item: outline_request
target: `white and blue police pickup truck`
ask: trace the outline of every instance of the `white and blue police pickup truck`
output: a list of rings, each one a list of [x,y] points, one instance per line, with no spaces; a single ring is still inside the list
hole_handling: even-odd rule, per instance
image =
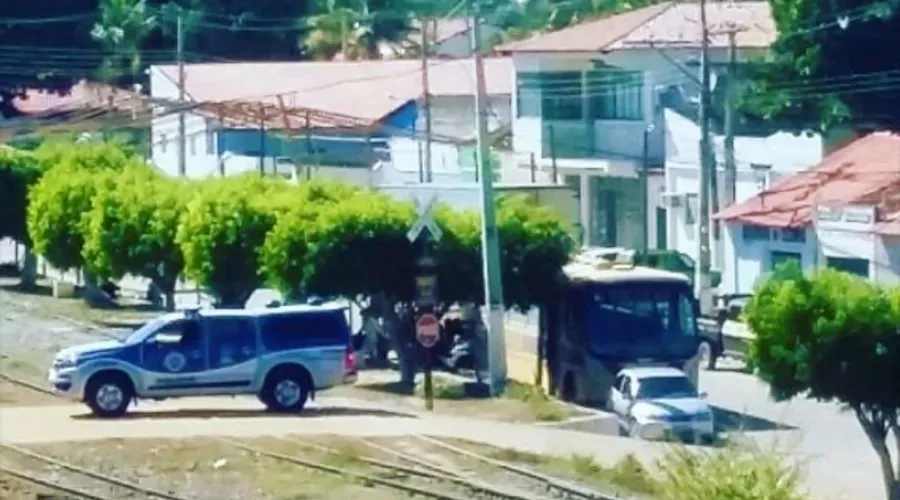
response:
[[[316,391],[356,381],[356,361],[344,308],[336,305],[291,305],[264,309],[214,309],[169,313],[156,318],[121,339],[69,347],[58,352],[49,371],[49,382],[54,392],[63,397],[85,402],[96,415],[106,417],[123,416],[134,399],[160,399],[196,396],[255,394],[271,412],[300,412]]]

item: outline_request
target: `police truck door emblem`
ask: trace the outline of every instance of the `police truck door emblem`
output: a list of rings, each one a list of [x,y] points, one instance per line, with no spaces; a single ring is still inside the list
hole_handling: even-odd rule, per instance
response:
[[[171,372],[179,372],[183,370],[186,364],[186,357],[181,352],[174,351],[167,354],[163,360],[163,364],[166,369]]]

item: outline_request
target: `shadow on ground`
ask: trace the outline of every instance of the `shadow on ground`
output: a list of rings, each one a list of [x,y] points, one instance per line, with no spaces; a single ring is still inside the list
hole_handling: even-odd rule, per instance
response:
[[[796,427],[745,413],[736,412],[731,410],[715,406],[711,406],[714,416],[717,429],[718,432],[749,432],[782,431],[797,430]]]
[[[311,418],[353,416],[418,418],[413,415],[405,413],[369,408],[330,407],[322,408],[309,408],[300,413],[290,414],[269,412],[262,409],[257,410],[249,409],[225,409],[221,410],[207,409],[190,409],[155,411],[133,411],[115,420],[150,420],[185,419],[272,418]],[[71,416],[75,420],[107,420],[101,417],[86,413]]]

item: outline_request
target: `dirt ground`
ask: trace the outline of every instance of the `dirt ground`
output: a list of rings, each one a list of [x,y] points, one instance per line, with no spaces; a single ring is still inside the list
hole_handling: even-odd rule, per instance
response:
[[[230,442],[209,438],[193,438],[178,440],[120,439],[32,446],[27,449],[113,477],[192,499],[312,499],[339,500],[361,496],[376,500],[406,498],[405,494],[380,486],[310,469],[240,448]],[[519,481],[514,476],[488,465],[434,448],[415,438],[386,438],[366,441],[358,439],[328,436],[314,437],[298,437],[246,439],[239,441],[254,448],[313,461],[369,475],[457,494],[464,494],[466,490],[446,484],[435,485],[362,463],[358,457],[366,457],[390,463],[401,463],[390,452],[399,451],[451,471],[462,471],[489,484],[501,485],[540,498],[547,497],[533,485]],[[572,479],[589,486],[603,485],[610,492],[610,480],[624,478],[606,471],[605,481],[600,480],[601,473],[587,467],[576,459],[546,459],[541,457],[518,455],[500,449],[457,442],[455,446],[462,446],[486,456],[526,466],[536,471]],[[89,491],[98,495],[121,498],[138,498],[138,494],[89,478],[4,450],[0,455],[0,463],[67,486]],[[46,489],[0,473],[0,497],[12,500],[32,500],[39,493],[47,493]],[[325,446],[338,452],[333,455],[319,450],[314,446]],[[626,491],[624,484],[615,491]]]

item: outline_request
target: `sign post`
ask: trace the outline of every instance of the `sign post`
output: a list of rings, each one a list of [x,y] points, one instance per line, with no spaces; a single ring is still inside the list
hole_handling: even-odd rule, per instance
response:
[[[432,356],[432,349],[440,340],[440,320],[435,313],[438,300],[437,275],[434,246],[442,237],[442,231],[435,222],[431,213],[434,205],[434,198],[422,208],[416,221],[407,233],[410,243],[417,244],[419,255],[416,262],[415,290],[416,338],[424,351],[424,393],[426,410],[433,411]]]

